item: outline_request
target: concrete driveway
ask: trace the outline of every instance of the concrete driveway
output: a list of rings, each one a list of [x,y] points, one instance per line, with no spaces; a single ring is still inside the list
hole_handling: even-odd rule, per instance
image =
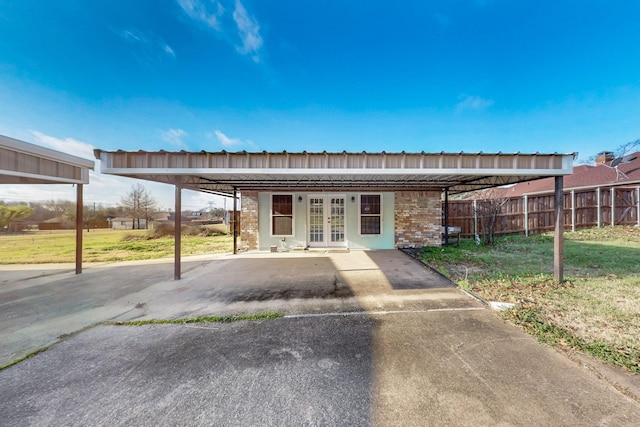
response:
[[[32,346],[104,319],[163,318],[279,310],[288,316],[277,320],[215,324],[95,327],[65,339],[45,352],[0,372],[0,412],[8,425],[492,425],[640,425],[640,406],[585,369],[500,320],[476,301],[399,251],[355,251],[345,254],[250,254],[186,261],[182,281],[172,281],[171,263],[140,263],[92,268],[80,276],[64,273],[26,280],[28,273],[2,274],[0,330],[3,354],[17,355],[26,344]]]
[[[251,253],[210,257],[190,257],[183,260],[182,280],[174,282],[172,259],[86,266],[82,275],[74,275],[72,265],[0,266],[0,339],[0,366],[57,341],[60,336],[65,336],[102,321],[153,318],[166,319],[216,314],[254,313],[264,311],[279,311],[285,313],[314,313],[371,309],[396,309],[422,305],[445,306],[451,299],[464,306],[475,304],[448,282],[399,251],[353,251],[349,253]]]

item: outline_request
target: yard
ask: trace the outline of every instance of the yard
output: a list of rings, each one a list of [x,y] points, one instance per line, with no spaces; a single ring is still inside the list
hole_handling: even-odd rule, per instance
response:
[[[609,363],[640,374],[640,262],[640,229],[632,226],[617,226],[598,229],[588,229],[565,234],[565,282],[557,285],[553,278],[553,235],[499,237],[494,247],[476,246],[473,241],[465,241],[458,247],[435,248],[425,249],[421,254],[423,260],[459,284],[485,300],[515,303],[515,308],[500,314],[506,319],[521,327],[543,342],[565,349],[582,351]]]
[[[108,262],[130,260],[154,259],[173,256],[174,240],[171,236],[153,239],[146,239],[147,230],[122,230],[99,229],[83,232],[83,262]],[[68,230],[42,231],[28,232],[17,235],[0,235],[0,246],[2,253],[0,264],[71,263],[75,262],[75,231]],[[232,252],[232,237],[227,235],[219,235],[206,237],[196,236],[182,236],[182,254],[186,256],[193,255]]]

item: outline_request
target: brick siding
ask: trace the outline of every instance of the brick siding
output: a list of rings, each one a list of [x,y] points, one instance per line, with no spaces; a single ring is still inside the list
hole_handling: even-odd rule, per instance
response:
[[[437,191],[397,191],[395,194],[395,245],[400,248],[431,246],[441,246],[441,235],[440,230],[442,219],[442,210],[441,193]]]
[[[240,232],[241,244],[242,249],[251,250],[258,250],[258,192],[241,192],[241,228]]]

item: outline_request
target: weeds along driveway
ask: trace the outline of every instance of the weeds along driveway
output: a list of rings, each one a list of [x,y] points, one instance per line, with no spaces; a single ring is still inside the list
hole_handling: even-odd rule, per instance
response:
[[[140,261],[87,267],[81,275],[66,273],[38,276],[53,269],[35,266],[3,268],[0,290],[0,338],[3,344],[0,353],[0,367],[54,342],[60,337],[105,320],[124,320],[138,318],[154,318],[167,319],[191,316],[279,311],[286,313],[311,313],[385,308],[394,309],[421,308],[426,304],[431,307],[441,307],[449,305],[470,306],[475,304],[449,283],[400,251],[353,251],[349,253],[250,253],[217,257],[192,257],[184,259],[182,281],[173,281],[173,260]]]

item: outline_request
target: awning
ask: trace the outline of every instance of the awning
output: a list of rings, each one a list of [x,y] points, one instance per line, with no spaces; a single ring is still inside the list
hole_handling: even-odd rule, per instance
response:
[[[78,157],[32,144],[19,140],[0,135],[0,183],[7,184],[89,184],[89,170],[94,170],[94,162]]]
[[[80,274],[82,270],[82,240],[83,196],[83,185],[89,183],[89,170],[94,170],[94,162],[85,159],[42,147],[19,140],[0,135],[0,184],[76,184],[76,274]]]
[[[371,190],[446,189],[453,194],[544,178],[572,174],[574,154],[468,153],[361,153],[253,152],[189,152],[105,151],[97,149],[94,153],[97,159],[101,160],[101,173],[111,174],[177,185],[187,189],[216,193],[231,193],[235,189],[239,191],[248,190]]]

